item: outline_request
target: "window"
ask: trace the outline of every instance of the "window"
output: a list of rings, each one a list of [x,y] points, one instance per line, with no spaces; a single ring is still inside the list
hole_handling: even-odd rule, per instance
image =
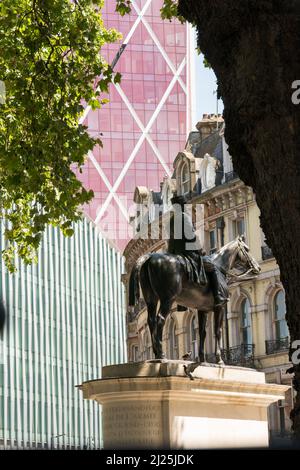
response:
[[[182,166],[181,175],[181,186],[182,194],[185,194],[189,192],[190,188],[190,177],[189,173],[188,164],[186,163]]]
[[[248,299],[244,299],[242,302],[241,307],[241,336],[242,344],[244,345],[248,345],[252,344],[252,337],[251,316],[251,308],[250,303]]]
[[[242,217],[235,220],[234,219],[232,223],[233,225],[233,239],[236,238],[241,235],[245,235],[245,221],[244,217]]]
[[[276,295],[274,299],[274,315],[275,331],[276,339],[280,339],[288,337],[289,335],[287,323],[285,317],[286,314],[285,295],[283,291],[279,291]]]
[[[176,330],[176,325],[173,319],[170,321],[169,332],[169,339],[170,355],[170,359],[178,359],[178,338]]]
[[[196,319],[194,315],[190,323],[190,334],[191,342],[192,358],[195,359],[196,359],[198,355],[197,336]]]
[[[218,249],[224,245],[224,230],[225,226],[224,219],[225,218],[221,217],[217,219],[216,218],[215,225],[211,226],[208,232],[206,232],[206,246],[208,246],[207,252],[208,250],[210,254],[211,254],[215,253]]]
[[[215,253],[217,249],[217,236],[215,228],[214,230],[209,231],[209,236],[210,250],[210,254]]]
[[[224,232],[225,224],[224,219],[225,218],[221,217],[216,220],[217,237],[218,243],[217,245],[223,247],[224,245]]]
[[[168,123],[169,133],[178,135],[179,123],[179,115],[178,111],[169,111],[168,114]]]

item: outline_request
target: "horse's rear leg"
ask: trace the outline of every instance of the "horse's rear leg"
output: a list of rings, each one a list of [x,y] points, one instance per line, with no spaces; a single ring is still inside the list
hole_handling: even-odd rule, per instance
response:
[[[219,364],[224,364],[224,361],[222,360],[221,353],[221,346],[220,348],[221,338],[222,326],[224,313],[224,309],[221,305],[220,307],[215,307],[214,310],[214,322],[215,344],[215,349],[216,363]]]
[[[156,342],[155,343],[156,320],[156,314],[158,301],[159,299],[152,286],[151,281],[148,270],[148,266],[149,260],[144,263],[141,269],[140,274],[140,281],[142,289],[143,295],[145,301],[147,306],[148,318],[147,320],[150,332],[153,352],[156,358],[157,357]]]
[[[156,316],[157,306],[158,300],[152,299],[152,302],[148,301],[147,303],[148,319],[147,319],[150,332],[151,336],[152,346],[155,357],[157,357],[157,352],[156,347],[155,336]]]
[[[199,361],[201,362],[205,362],[205,346],[206,332],[207,316],[208,314],[198,310],[198,315],[199,335]]]
[[[154,335],[155,349],[156,350],[155,355],[156,359],[161,359],[165,357],[165,356],[162,349],[162,338],[165,321],[171,309],[173,301],[169,300],[161,300],[160,309],[158,314],[156,318],[156,326]]]

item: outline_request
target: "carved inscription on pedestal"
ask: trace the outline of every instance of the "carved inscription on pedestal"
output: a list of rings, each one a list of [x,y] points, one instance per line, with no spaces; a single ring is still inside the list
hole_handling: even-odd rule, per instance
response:
[[[115,405],[105,405],[103,408],[103,421],[104,443],[104,448],[124,448],[133,446],[143,448],[153,447],[162,443],[162,420],[161,405],[149,402],[138,402],[135,404],[125,402]]]

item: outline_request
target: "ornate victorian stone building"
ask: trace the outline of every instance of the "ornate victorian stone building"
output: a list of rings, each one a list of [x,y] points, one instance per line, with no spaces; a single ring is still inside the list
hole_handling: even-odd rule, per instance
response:
[[[203,246],[207,253],[212,253],[239,235],[244,235],[251,252],[262,268],[260,275],[250,280],[235,282],[230,285],[230,299],[224,321],[222,342],[224,359],[227,364],[240,365],[265,371],[268,382],[276,383],[291,384],[291,377],[285,373],[289,367],[288,354],[288,331],[285,319],[285,295],[280,280],[279,269],[270,249],[267,245],[259,221],[260,214],[252,189],[245,186],[233,170],[232,164],[224,137],[224,122],[221,116],[205,115],[197,125],[197,131],[190,133],[185,149],[179,152],[174,161],[174,172],[171,179],[165,177],[158,192],[142,187],[136,187],[134,200],[137,205],[136,217],[132,221],[136,230],[136,237],[128,243],[124,253],[126,261],[126,274],[123,279],[126,287],[132,267],[138,258],[145,253],[166,250],[166,242],[163,238],[162,226],[171,206],[171,197],[175,190],[180,194],[186,194],[192,206],[197,231]],[[167,320],[164,330],[164,341],[166,356],[172,359],[180,359],[184,353],[191,350],[193,358],[197,359],[198,325],[196,311],[177,312],[175,305],[174,310]],[[131,361],[142,361],[152,358],[151,340],[147,324],[147,316],[144,304],[143,300],[128,317],[128,356]],[[287,393],[285,401],[272,406],[270,410],[270,426],[273,433],[285,435],[290,428],[289,413],[292,407],[292,390]],[[210,315],[207,328],[206,351],[208,360],[213,360],[214,341],[212,323],[212,315]]]

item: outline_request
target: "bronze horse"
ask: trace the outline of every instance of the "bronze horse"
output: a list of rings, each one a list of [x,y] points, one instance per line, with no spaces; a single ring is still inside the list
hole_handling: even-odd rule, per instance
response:
[[[151,253],[143,256],[138,260],[131,273],[129,288],[129,306],[133,307],[139,299],[139,283],[141,288],[148,312],[148,324],[151,336],[153,351],[156,359],[163,359],[162,340],[163,328],[167,317],[171,310],[174,303],[198,310],[199,336],[200,340],[199,347],[199,362],[205,362],[204,346],[206,334],[207,313],[214,311],[215,350],[216,362],[222,365],[221,351],[220,347],[221,333],[225,305],[214,307],[214,298],[209,283],[203,287],[190,281],[184,263],[180,262],[179,256],[166,253]],[[249,275],[257,275],[260,271],[260,267],[254,258],[250,255],[248,247],[245,243],[243,237],[238,237],[210,256],[225,277],[228,283],[233,279],[244,279]],[[157,303],[160,302],[160,307],[157,314]]]

